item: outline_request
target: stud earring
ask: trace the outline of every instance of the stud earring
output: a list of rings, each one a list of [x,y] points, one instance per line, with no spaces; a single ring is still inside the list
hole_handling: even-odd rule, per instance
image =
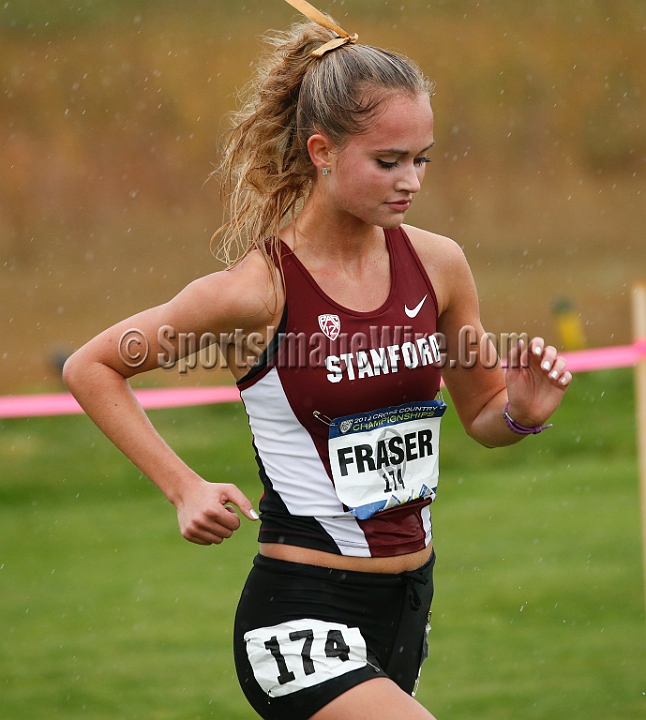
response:
[[[326,176],[330,173],[330,169],[328,168],[324,168],[322,169],[322,173],[325,177]]]

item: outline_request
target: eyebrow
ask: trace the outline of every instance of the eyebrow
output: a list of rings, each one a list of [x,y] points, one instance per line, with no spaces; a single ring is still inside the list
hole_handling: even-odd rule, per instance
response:
[[[377,150],[374,152],[381,154],[387,154],[406,155],[410,154],[409,151],[393,148],[383,149]],[[425,152],[433,147],[435,143],[431,143],[431,144],[419,151],[419,153],[415,153],[416,155]]]

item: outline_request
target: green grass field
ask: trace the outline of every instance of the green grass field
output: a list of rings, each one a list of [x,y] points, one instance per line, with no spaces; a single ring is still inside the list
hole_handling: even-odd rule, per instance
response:
[[[646,653],[632,380],[629,370],[577,376],[551,430],[509,449],[486,450],[467,439],[451,412],[444,424],[442,478],[434,519],[438,559],[430,655],[417,697],[442,720],[484,719],[633,720],[646,718]],[[174,509],[84,417],[0,421],[0,717],[4,720],[35,720],[55,718],[177,720],[253,718],[234,677],[230,639],[234,608],[254,553],[257,527],[249,523],[221,547],[201,548],[185,542],[177,531]],[[242,406],[234,405],[151,412],[153,422],[181,456],[208,479],[234,481],[257,503],[260,492]]]

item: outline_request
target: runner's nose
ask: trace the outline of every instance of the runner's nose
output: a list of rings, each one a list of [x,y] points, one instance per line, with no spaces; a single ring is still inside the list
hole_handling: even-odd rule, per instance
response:
[[[417,193],[421,187],[421,181],[418,173],[418,169],[415,164],[407,164],[405,170],[396,186],[396,190],[413,194]]]

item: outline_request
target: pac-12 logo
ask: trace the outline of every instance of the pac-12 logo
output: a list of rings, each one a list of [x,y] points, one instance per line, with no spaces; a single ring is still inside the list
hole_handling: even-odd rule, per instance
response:
[[[340,335],[340,319],[338,315],[332,314],[321,314],[318,318],[320,328],[327,337],[333,341]]]

